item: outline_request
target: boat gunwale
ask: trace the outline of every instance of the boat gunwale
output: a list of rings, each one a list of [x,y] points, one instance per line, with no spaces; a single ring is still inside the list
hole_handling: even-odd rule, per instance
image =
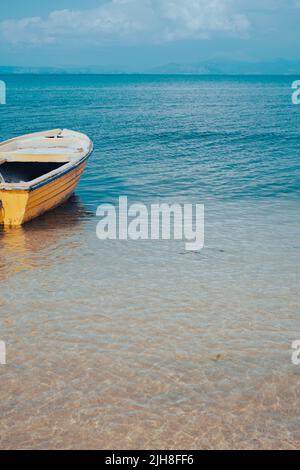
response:
[[[69,129],[62,129],[56,128],[58,129],[53,129],[51,130],[38,132],[27,134],[21,135],[23,136],[14,137],[10,139],[0,142],[0,147],[4,146],[11,143],[22,140],[24,140],[24,138],[28,139],[28,138],[36,136],[42,136],[49,133],[60,132],[60,133],[64,131],[69,131]],[[81,133],[77,132],[78,133],[80,134]],[[76,131],[74,131],[75,132],[76,134]]]
[[[84,134],[77,132],[77,134],[81,134],[83,136],[88,137],[89,141],[89,150],[83,157],[81,156],[70,161],[56,169],[37,178],[28,182],[22,183],[0,183],[0,190],[11,191],[32,191],[44,186],[68,173],[82,164],[86,160],[89,158],[93,151],[93,142],[89,138],[89,137]],[[16,137],[18,138],[11,139],[0,144],[0,146],[8,143],[12,141],[21,139],[23,137]],[[45,131],[47,132],[29,134],[30,136],[34,135],[47,133],[52,131]],[[60,131],[58,128],[53,131]],[[62,132],[68,129],[65,129],[60,132]]]

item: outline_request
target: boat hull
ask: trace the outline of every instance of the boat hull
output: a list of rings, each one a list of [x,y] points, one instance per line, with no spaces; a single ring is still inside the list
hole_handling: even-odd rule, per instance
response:
[[[60,205],[68,199],[74,192],[77,186],[87,164],[88,156],[81,163],[65,172],[41,184],[37,185],[25,190],[19,189],[0,189],[0,224],[7,226],[19,226],[27,222]]]

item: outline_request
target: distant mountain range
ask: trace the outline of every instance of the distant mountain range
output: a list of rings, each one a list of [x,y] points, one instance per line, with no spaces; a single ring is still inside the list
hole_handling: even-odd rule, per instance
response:
[[[20,66],[0,66],[0,74],[118,74],[131,73],[124,68],[112,66],[110,67],[99,67],[95,66],[85,67],[38,67],[26,66],[28,67]]]
[[[196,63],[171,63],[149,69],[137,69],[119,66],[100,66],[78,67],[40,67],[0,66],[0,74],[132,74],[136,73],[141,74],[160,74],[213,75],[300,75],[300,60],[294,60],[276,59],[278,60],[256,62],[244,61],[213,60]]]
[[[291,61],[282,59],[271,61],[257,62],[235,61],[220,60],[210,61],[205,61],[194,64],[182,64],[172,63],[152,69],[152,73],[167,74],[183,74],[216,75],[253,75],[265,75],[263,74],[287,75],[300,74],[300,60]]]

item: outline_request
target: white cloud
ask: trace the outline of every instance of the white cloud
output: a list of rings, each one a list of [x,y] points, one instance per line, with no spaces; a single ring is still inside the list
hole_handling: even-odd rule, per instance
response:
[[[249,23],[245,16],[234,12],[232,6],[232,2],[216,0],[163,0],[159,2],[161,16],[167,23],[166,29],[168,39],[173,39],[189,37],[207,36],[214,32],[223,32],[240,33],[248,29]]]
[[[47,18],[35,17],[26,18],[19,20],[8,20],[0,22],[0,33],[7,42],[14,44],[36,44],[56,42],[60,42],[70,37],[82,40],[113,41],[168,41],[187,38],[197,38],[208,37],[215,33],[241,34],[248,30],[249,22],[245,16],[235,11],[235,0],[108,0],[108,2],[94,9],[84,10],[67,10],[53,11]]]

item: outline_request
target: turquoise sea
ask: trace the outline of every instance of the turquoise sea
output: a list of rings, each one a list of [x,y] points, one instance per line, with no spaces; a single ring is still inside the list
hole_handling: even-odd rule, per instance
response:
[[[75,195],[68,203],[19,229],[0,229],[0,340],[7,344],[7,364],[0,367],[0,449],[101,448],[108,449],[299,448],[300,367],[292,364],[292,342],[300,339],[300,304],[299,300],[300,264],[300,148],[299,143],[300,107],[291,103],[291,83],[300,77],[252,76],[41,75],[0,76],[7,83],[7,105],[0,107],[0,141],[31,132],[55,128],[69,128],[87,133],[94,140],[95,150]],[[96,207],[103,202],[116,203],[120,195],[147,204],[158,202],[189,202],[205,204],[205,248],[199,252],[186,252],[182,241],[99,241],[96,236]]]

